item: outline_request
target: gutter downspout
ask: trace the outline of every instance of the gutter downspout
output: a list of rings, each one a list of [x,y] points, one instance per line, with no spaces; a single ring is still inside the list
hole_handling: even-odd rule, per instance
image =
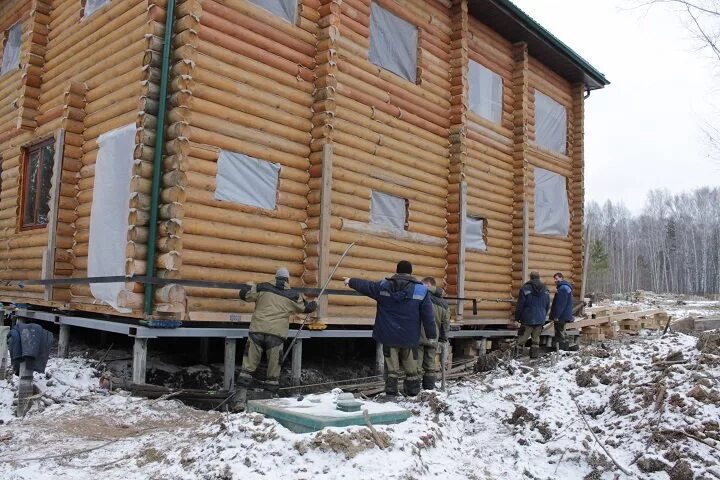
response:
[[[174,18],[175,0],[167,0],[165,28],[163,46],[160,87],[156,137],[154,149],[149,228],[147,249],[146,276],[154,278],[156,271],[156,256],[158,225],[158,217],[162,160],[162,156],[165,140],[165,133],[166,111],[168,91],[170,59],[172,46],[172,37]],[[145,284],[144,299],[144,313],[146,317],[152,314],[153,306],[154,284]]]

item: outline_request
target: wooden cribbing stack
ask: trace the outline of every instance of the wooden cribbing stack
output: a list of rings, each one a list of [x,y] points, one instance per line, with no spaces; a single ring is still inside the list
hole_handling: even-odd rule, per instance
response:
[[[618,333],[635,334],[642,329],[655,330],[660,330],[665,327],[668,319],[668,313],[661,309],[643,309],[637,306],[620,307],[602,306],[584,308],[586,318],[568,324],[568,330],[580,330],[583,340],[592,341],[598,341],[615,338]],[[552,332],[552,322],[545,327],[544,332]]]

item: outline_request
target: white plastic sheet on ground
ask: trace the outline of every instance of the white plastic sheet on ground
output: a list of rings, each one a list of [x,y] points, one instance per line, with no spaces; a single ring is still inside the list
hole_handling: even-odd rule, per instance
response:
[[[390,227],[399,230],[404,230],[406,221],[407,209],[405,198],[398,197],[380,192],[372,191],[371,199],[370,224]]]
[[[502,118],[502,104],[503,90],[502,79],[499,75],[480,64],[474,61],[469,61],[469,88],[468,97],[470,110],[486,119],[495,123],[500,123]]]
[[[253,158],[243,154],[229,151],[221,150],[218,161],[216,181],[215,200],[228,201],[246,205],[258,207],[269,210],[274,210],[276,206],[278,181],[280,166],[274,163]]]
[[[372,63],[390,71],[412,82],[416,82],[417,68],[417,55],[418,31],[416,27],[373,2],[371,6],[369,59]]]
[[[535,89],[535,112],[536,144],[543,148],[563,154],[566,154],[567,124],[567,113],[565,107],[556,101],[539,91]]]
[[[286,20],[291,23],[295,23],[297,14],[297,8],[298,4],[297,0],[250,0],[250,2]]]
[[[14,25],[7,31],[6,36],[5,44],[3,52],[2,65],[0,68],[0,75],[4,74],[12,70],[19,68],[22,37],[22,26],[20,22]]]
[[[84,16],[86,17],[92,15],[96,11],[109,2],[111,0],[86,0],[84,11]]]
[[[487,246],[484,237],[484,219],[470,216],[466,216],[464,225],[465,247],[474,250],[487,251]]]
[[[95,166],[95,176],[91,209],[87,273],[89,277],[125,275],[125,253],[127,244],[129,205],[131,195],[130,188],[134,155],[136,127],[134,123],[101,135],[98,139],[99,149]],[[129,312],[129,309],[120,309],[117,303],[119,293],[124,289],[124,282],[90,284],[90,289],[94,297],[110,305],[118,311]]]
[[[567,193],[566,177],[540,168],[534,167],[535,187],[535,233],[545,235],[568,236],[570,217]]]

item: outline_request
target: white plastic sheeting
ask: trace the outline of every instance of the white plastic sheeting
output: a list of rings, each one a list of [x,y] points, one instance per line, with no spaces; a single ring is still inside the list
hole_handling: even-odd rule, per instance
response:
[[[417,64],[418,28],[373,2],[371,6],[369,59],[372,63],[390,71],[412,82],[416,82]]]
[[[2,65],[0,68],[0,75],[4,74],[12,70],[19,68],[20,60],[20,55],[22,39],[22,27],[21,23],[15,23],[6,33],[5,45],[3,52]]]
[[[405,230],[405,226],[407,213],[407,208],[406,199],[376,191],[372,191],[371,199],[370,224],[390,227],[399,230]]]
[[[96,11],[109,2],[111,0],[86,0],[85,4],[84,13],[85,17],[92,15]]]
[[[296,23],[298,0],[250,0],[250,2],[286,20],[291,23]]]
[[[95,175],[90,219],[88,261],[87,273],[89,277],[104,276],[125,276],[125,266],[128,229],[129,202],[131,197],[130,186],[134,156],[136,127],[134,123],[101,135],[98,139],[99,149],[95,165]],[[118,296],[124,288],[124,283],[89,284],[93,297],[110,305],[117,310],[128,312],[130,309],[120,309],[117,303]]]
[[[218,161],[216,181],[216,188],[214,196],[215,200],[227,201],[272,210],[276,208],[278,182],[280,166],[270,162],[253,158],[243,154],[229,151],[221,150]]]
[[[469,61],[469,88],[468,97],[470,110],[486,119],[495,123],[501,123],[502,117],[502,108],[503,90],[502,77],[478,63],[474,61]]]
[[[536,144],[541,147],[562,154],[566,154],[567,126],[567,113],[565,107],[556,101],[539,91],[535,89],[535,114]]]
[[[567,236],[569,231],[570,217],[566,180],[564,176],[540,168],[534,167],[535,187],[535,233],[544,235]]]
[[[484,225],[485,221],[484,219],[471,216],[466,216],[464,226],[464,237],[465,248],[467,248],[475,250],[486,251],[487,247],[484,236]]]

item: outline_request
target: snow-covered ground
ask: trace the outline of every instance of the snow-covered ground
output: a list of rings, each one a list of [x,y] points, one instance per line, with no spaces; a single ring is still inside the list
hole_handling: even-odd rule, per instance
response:
[[[387,448],[380,450],[367,427],[330,428],[318,433],[297,434],[258,414],[230,414],[196,410],[172,400],[151,401],[132,397],[123,392],[105,393],[98,388],[98,373],[88,361],[79,359],[51,359],[46,375],[35,376],[45,401],[36,405],[23,420],[12,417],[15,384],[0,380],[0,479],[22,479],[237,479],[538,479],[627,478],[602,451],[585,421],[613,458],[635,478],[665,479],[720,478],[720,346],[717,335],[708,342],[681,334],[670,334],[662,338],[641,336],[584,348],[578,353],[563,353],[554,365],[551,355],[537,360],[501,360],[497,369],[451,384],[447,393],[426,393],[400,403],[414,413],[404,424],[376,427]]]

